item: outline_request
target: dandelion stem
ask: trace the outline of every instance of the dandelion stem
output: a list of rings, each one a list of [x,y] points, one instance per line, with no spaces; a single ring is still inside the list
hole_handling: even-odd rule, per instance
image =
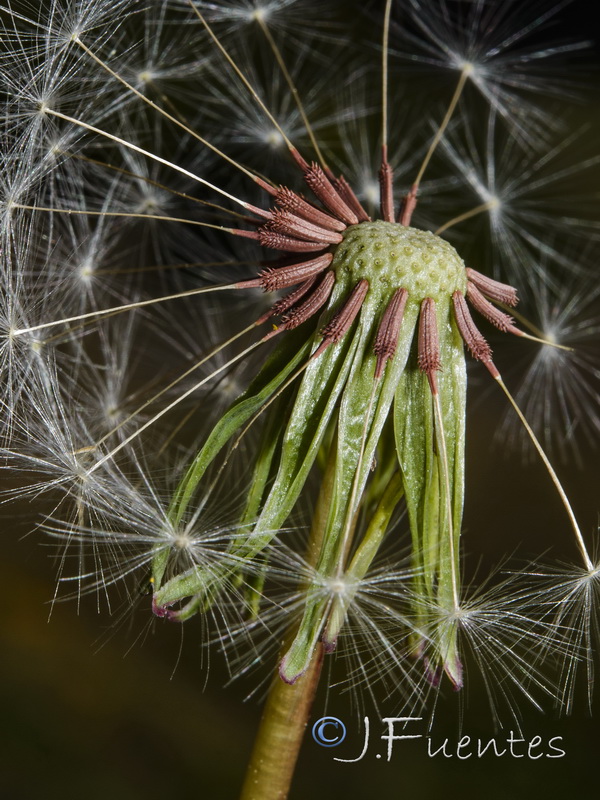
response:
[[[304,675],[291,685],[276,677],[273,682],[261,720],[260,726],[248,768],[240,800],[282,800],[287,797],[311,708],[317,689],[323,661],[323,647],[319,644],[315,650],[308,668]]]
[[[531,440],[539,454],[562,501],[572,526],[580,552],[582,556],[587,570],[593,571],[595,568],[586,548],[584,540],[570,503],[557,475],[540,443],[521,410],[514,399],[499,374],[496,379],[518,416]]]
[[[277,677],[273,681],[253,750],[240,800],[283,800],[287,797],[321,671],[324,653],[323,644],[317,643],[305,673],[291,684]],[[322,547],[335,486],[336,444],[331,443],[312,520],[310,535],[306,552],[306,562],[314,567]],[[284,657],[297,631],[292,626],[280,654]],[[304,593],[310,587],[308,582],[300,586]]]

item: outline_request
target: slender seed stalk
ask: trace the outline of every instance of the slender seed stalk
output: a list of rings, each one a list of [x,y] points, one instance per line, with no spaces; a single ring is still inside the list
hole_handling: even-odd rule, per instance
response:
[[[65,325],[83,320],[90,320],[112,316],[136,309],[176,299],[181,299],[213,292],[239,288],[239,284],[223,284],[204,287],[176,293],[112,307],[105,309],[100,309],[72,316],[66,317],[24,328],[16,329],[11,331],[11,336],[15,337],[61,325]]]
[[[149,219],[157,221],[165,221],[198,226],[208,228],[224,231],[229,230],[223,226],[217,225],[196,220],[191,220],[184,217],[180,218],[164,215],[158,215],[139,212],[119,212],[99,210],[77,209],[37,206],[13,203],[12,207],[27,210],[55,214],[59,213],[69,216],[105,217],[116,218],[145,219]]]
[[[465,85],[473,70],[472,64],[465,64],[462,70],[456,87],[445,115],[430,145],[421,165],[416,178],[409,192],[406,197],[400,220],[401,224],[409,226],[412,215],[417,202],[417,196],[421,181],[425,172],[434,153],[440,142],[453,115]]]
[[[152,179],[146,175],[138,173],[132,171],[101,160],[92,158],[78,153],[66,151],[59,152],[59,154],[69,158],[98,166],[110,171],[136,180],[193,203],[212,208],[221,213],[233,216],[240,219],[245,219],[244,215],[219,205],[178,190],[168,185]]]
[[[388,66],[389,28],[392,0],[387,0],[384,15],[383,39],[382,54],[382,146],[385,152],[387,152],[388,140]]]
[[[210,36],[217,47],[244,85],[250,94],[282,137],[290,150],[295,150],[293,145],[273,115],[269,110],[250,82],[227,51],[205,19],[191,0],[189,0],[190,6]]]
[[[488,201],[452,218],[434,231],[435,235],[441,235],[442,233],[450,228],[479,214],[490,210],[494,208],[496,201]]]
[[[157,392],[149,397],[139,406],[95,443],[96,448],[105,441],[112,437],[115,433],[140,414],[143,410],[184,380],[203,365],[215,355],[250,331],[255,327],[254,324],[243,329],[233,336],[213,349],[205,356],[172,381],[163,387]]]
[[[282,56],[281,52],[270,31],[263,17],[258,13],[256,19],[269,45],[285,79],[302,119],[306,131],[310,139],[316,154],[323,169],[327,169],[327,164],[307,115],[306,111],[302,102],[297,88]]]
[[[77,37],[73,39],[82,49],[91,58],[110,75],[121,83],[133,94],[168,120],[182,129],[188,134],[210,149],[230,164],[241,171],[253,180],[257,181],[257,176],[238,162],[234,160],[179,119],[170,114],[160,107],[129,83],[123,77],[113,70]]]
[[[569,500],[546,454],[525,417],[500,376],[497,376],[496,379],[513,408],[517,414],[527,433],[541,458],[548,473],[560,497],[562,503],[566,511],[576,539],[577,545],[584,562],[586,568],[589,572],[593,572],[595,568],[592,560],[589,555],[580,529]]]
[[[52,116],[80,127],[148,158],[154,161],[170,168],[182,174],[186,177],[203,185],[227,198],[246,209],[249,209],[249,204],[193,173],[153,153],[109,132],[86,123],[82,120],[73,117],[44,106],[43,111],[47,115]]]
[[[239,354],[233,357],[224,364],[216,369],[209,375],[199,381],[169,404],[124,440],[96,462],[88,471],[88,475],[92,474],[104,463],[112,458],[145,430],[151,426],[159,419],[204,385],[214,378],[218,374],[225,370],[248,355],[266,340],[263,338],[248,347]]]
[[[432,141],[425,157],[422,163],[412,188],[418,188],[431,158],[442,138],[449,122],[456,108],[466,82],[472,71],[472,65],[468,64],[463,67],[455,90],[443,120],[438,129]]]

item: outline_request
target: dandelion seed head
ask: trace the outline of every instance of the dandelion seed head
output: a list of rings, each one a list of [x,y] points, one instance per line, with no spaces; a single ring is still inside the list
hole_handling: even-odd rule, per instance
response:
[[[392,25],[391,58],[459,72],[465,88],[447,130],[436,110],[409,104],[411,87],[400,93],[398,75],[390,74],[390,136],[381,131],[379,100],[360,48],[324,35],[298,45],[304,15],[318,35],[322,20],[311,24],[308,4],[297,0],[211,0],[194,6],[222,28],[227,50],[237,28],[245,35],[229,49],[252,90],[215,50],[187,2],[93,3],[51,3],[56,19],[42,9],[28,27],[21,67],[10,80],[14,94],[6,124],[9,168],[4,192],[2,288],[2,366],[7,368],[0,403],[15,412],[11,439],[1,455],[28,476],[19,493],[53,503],[45,528],[65,550],[60,580],[97,593],[152,573],[157,615],[182,620],[214,604],[217,646],[235,649],[252,634],[268,642],[239,656],[242,670],[276,649],[315,612],[311,638],[347,661],[341,684],[374,684],[376,678],[421,702],[443,669],[458,689],[469,661],[483,672],[491,702],[561,696],[540,665],[546,652],[576,660],[592,624],[597,568],[544,595],[516,590],[513,584],[459,601],[458,552],[426,560],[374,562],[358,579],[344,560],[318,567],[273,540],[286,537],[288,519],[337,436],[336,515],[377,504],[383,483],[398,472],[398,441],[425,430],[423,470],[442,495],[460,482],[465,401],[462,337],[476,357],[490,363],[491,351],[469,316],[466,265],[444,233],[470,243],[486,224],[493,268],[511,279],[533,272],[552,289],[568,258],[548,232],[594,234],[597,226],[583,203],[565,217],[561,181],[599,163],[594,156],[577,167],[553,164],[573,140],[542,151],[555,127],[532,99],[549,84],[541,70],[561,49],[521,46],[549,17],[538,5],[507,22],[512,3],[457,3],[407,0],[408,34]],[[600,429],[589,380],[600,372],[589,360],[577,405],[563,386],[558,395],[569,422]],[[210,497],[216,486],[236,486],[239,452],[252,481],[238,507],[226,514]],[[578,372],[583,357],[547,348],[539,352],[539,374]],[[272,290],[307,291],[265,335],[257,315],[276,316]],[[400,372],[413,382],[425,412],[399,432],[410,410],[397,401]],[[550,341],[567,342],[571,333],[552,313],[539,326]],[[426,417],[443,381],[455,381],[448,410]],[[232,301],[195,294],[184,301],[175,293],[198,288],[237,293]],[[453,515],[436,496],[436,538]],[[172,299],[125,316],[119,312],[163,295]],[[256,242],[284,255],[263,263]],[[271,67],[278,54],[290,61],[289,76]],[[388,208],[374,222],[389,174]],[[438,596],[451,571],[454,599]],[[230,284],[233,275],[248,278],[252,293]],[[442,144],[426,155],[430,125]],[[577,634],[556,637],[568,615]],[[419,195],[416,224],[413,228],[407,208]],[[255,366],[279,333],[266,367]],[[203,473],[183,502],[188,476]],[[222,428],[243,417],[241,424],[226,440]],[[448,540],[458,548],[460,513]],[[170,220],[132,219],[133,214],[172,216]],[[431,180],[419,182],[432,152]],[[380,187],[376,180],[382,146],[385,154]],[[355,533],[336,519],[341,539]],[[207,435],[202,418],[220,419]],[[462,505],[462,485],[448,504]],[[177,10],[186,21],[174,35]],[[333,55],[334,43],[354,61]],[[446,427],[453,461],[446,463]],[[504,285],[508,304],[517,295]],[[484,106],[488,124],[477,124]]]
[[[299,28],[320,32],[322,28],[328,28],[328,17],[332,16],[332,10],[321,5],[313,12],[307,11],[304,4],[298,0],[209,0],[196,0],[197,7],[211,23],[219,23],[226,26],[227,30],[237,31],[242,26],[246,34],[255,26],[268,24],[270,28],[297,33]]]
[[[590,708],[594,690],[598,646],[600,642],[600,561],[595,557],[591,568],[563,563],[523,570],[522,580],[527,581],[521,594],[528,614],[539,615],[541,610],[543,623],[553,628],[555,640],[548,640],[546,646],[558,665],[556,704],[562,713],[570,714],[574,707],[576,691],[580,681],[584,683]]]
[[[398,48],[394,53],[413,65],[420,63],[424,68],[441,68],[459,70],[478,91],[486,103],[499,114],[520,141],[531,146],[558,124],[556,118],[541,107],[538,99],[545,95],[558,96],[565,100],[573,95],[573,88],[560,66],[561,57],[576,54],[588,47],[588,42],[571,42],[539,47],[531,43],[531,36],[556,21],[555,16],[562,7],[560,3],[548,7],[545,2],[532,2],[525,8],[511,0],[500,3],[470,2],[451,3],[446,0],[434,3],[429,0],[409,0],[411,26],[392,23],[392,43],[396,42]]]
[[[550,452],[565,462],[581,463],[581,448],[597,445],[600,432],[600,415],[598,411],[597,394],[600,381],[600,361],[597,351],[597,338],[600,325],[598,287],[584,273],[581,277],[569,280],[558,276],[549,287],[546,281],[530,277],[530,287],[523,292],[523,313],[544,339],[558,346],[544,345],[533,351],[515,354],[514,373],[516,399],[522,406],[531,424]],[[511,416],[506,413],[497,432],[509,446],[518,449],[526,460],[532,459],[531,449]],[[569,259],[585,265],[593,249],[575,247]],[[563,249],[564,256],[569,257],[569,250]]]
[[[524,153],[502,126],[496,111],[487,115],[485,136],[478,137],[473,134],[471,121],[465,116],[441,144],[441,152],[453,166],[462,188],[472,193],[474,201],[485,206],[485,214],[489,222],[490,253],[495,253],[490,268],[514,281],[523,282],[523,264],[527,264],[527,274],[535,273],[543,281],[553,260],[562,271],[582,272],[576,260],[565,254],[578,243],[595,240],[598,226],[592,198],[581,185],[584,175],[595,176],[599,163],[596,154],[573,162],[566,157],[570,145],[580,137],[577,133],[558,141],[553,147],[542,152],[531,150]],[[561,246],[549,231],[561,231]],[[457,194],[452,193],[450,203],[456,203]],[[479,224],[479,216],[474,216],[473,225]],[[469,257],[468,248],[462,256]]]
[[[219,384],[219,393],[225,401],[229,400],[229,401],[240,395],[243,389],[243,385],[235,375],[226,375]]]
[[[409,641],[410,634],[415,632],[414,620],[408,614],[408,587],[414,574],[405,557],[393,548],[380,557],[361,579],[343,573],[334,577],[321,574],[300,553],[279,541],[274,544],[269,553],[271,566],[263,592],[260,615],[254,620],[247,620],[232,629],[229,639],[224,644],[233,676],[240,677],[258,668],[268,656],[277,652],[292,620],[301,620],[306,597],[299,585],[307,585],[328,608],[336,609],[335,614],[342,627],[326,657],[335,676],[335,689],[368,695],[377,706],[378,686],[397,701],[404,698],[415,708],[424,702],[428,688],[419,664],[409,654],[412,646]],[[236,643],[243,634],[250,638],[251,646],[239,648]],[[420,636],[425,637],[423,630],[418,630]]]
[[[268,7],[262,7],[257,5],[250,13],[250,18],[255,21],[266,21],[269,16],[269,11]]]
[[[188,532],[178,532],[174,537],[173,544],[176,549],[182,550],[186,550],[190,549],[193,543],[193,539]]]
[[[466,676],[473,667],[483,675],[489,706],[494,719],[503,726],[507,713],[514,724],[519,725],[520,709],[523,700],[539,708],[545,699],[558,700],[561,692],[559,682],[545,664],[545,653],[552,652],[558,657],[564,657],[568,652],[559,625],[547,615],[536,615],[526,577],[521,573],[502,578],[496,576],[486,581],[463,597],[458,604],[424,606],[424,613],[430,614],[429,641],[423,647],[431,669],[444,667],[447,659],[456,655],[448,648],[455,635],[458,639],[461,667]]]
[[[93,260],[90,258],[86,258],[80,265],[78,269],[78,273],[79,277],[85,284],[89,285],[92,281],[95,271],[95,266]]]

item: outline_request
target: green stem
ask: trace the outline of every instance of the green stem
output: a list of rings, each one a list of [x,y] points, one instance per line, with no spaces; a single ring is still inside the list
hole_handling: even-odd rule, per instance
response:
[[[283,800],[287,797],[311,708],[318,685],[324,652],[320,642],[314,650],[307,670],[292,686],[282,680],[278,674],[274,678],[264,710],[251,758],[248,766],[240,800]],[[334,486],[336,450],[335,439],[328,450],[327,459],[318,499],[313,517],[306,556],[308,562],[314,565],[322,543]],[[294,626],[289,632],[281,654],[285,654],[297,631]]]
[[[299,752],[320,676],[323,658],[323,649],[320,644],[316,649],[308,670],[294,685],[287,684],[277,676],[274,680],[263,714],[241,794],[240,800],[283,800],[287,798]]]

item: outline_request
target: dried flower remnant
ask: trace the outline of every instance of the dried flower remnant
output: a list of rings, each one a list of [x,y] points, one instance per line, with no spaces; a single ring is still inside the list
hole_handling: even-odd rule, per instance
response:
[[[500,329],[522,335],[510,318],[489,301],[516,303],[516,291],[465,267],[454,248],[438,236],[410,226],[422,177],[459,101],[472,69],[464,67],[449,105],[395,222],[393,171],[387,156],[387,60],[383,52],[383,139],[380,179],[382,220],[371,220],[342,174],[335,176],[326,164],[308,163],[291,143],[195,5],[194,14],[246,88],[280,132],[316,203],[287,187],[276,188],[234,162],[204,138],[192,133],[187,124],[140,93],[83,41],[79,29],[70,37],[73,44],[135,97],[251,177],[275,203],[267,211],[174,164],[176,170],[224,196],[259,218],[250,229],[228,227],[221,229],[284,254],[263,269],[259,277],[216,288],[237,290],[262,287],[266,292],[291,287],[292,291],[258,319],[256,326],[278,316],[281,322],[258,343],[311,323],[308,333],[280,346],[273,357],[280,371],[273,379],[271,362],[258,376],[251,389],[218,423],[175,494],[171,513],[181,521],[208,466],[254,414],[258,416],[303,372],[286,412],[289,417],[287,432],[282,431],[272,449],[282,452],[268,467],[273,484],[256,507],[256,524],[246,543],[231,545],[246,560],[258,556],[293,509],[323,441],[338,438],[334,471],[336,491],[329,504],[336,509],[324,532],[318,562],[325,573],[343,570],[351,519],[359,508],[383,429],[393,416],[398,457],[412,527],[414,552],[429,593],[440,594],[456,605],[459,601],[458,559],[463,487],[465,384],[461,337],[498,380],[490,349],[471,318],[465,300]],[[157,609],[206,590],[201,569],[160,586],[164,571],[162,562],[155,577]],[[45,105],[43,113],[78,126],[159,163],[169,163],[121,137]],[[310,646],[301,653],[298,672],[287,672],[287,680],[296,680],[305,667],[323,620],[314,628]],[[444,656],[441,660],[456,685],[461,683],[459,661],[452,667]],[[317,403],[308,404],[324,385],[331,389]],[[132,434],[102,460],[113,456],[138,434]],[[392,464],[382,462],[378,469],[390,473]],[[387,39],[390,7],[387,3],[385,35]],[[348,407],[361,422],[359,427],[347,412]],[[285,71],[276,45],[273,51]],[[70,318],[74,322],[96,314]]]
[[[371,221],[343,176],[328,175],[317,163],[308,164],[293,147],[294,159],[320,205],[313,204],[287,187],[279,187],[271,211],[260,211],[265,220],[256,231],[235,231],[285,255],[258,278],[244,284],[267,289],[298,285],[285,302],[278,301],[271,311],[282,319],[272,335],[299,327],[317,315],[330,298],[327,309],[295,354],[284,341],[276,357],[296,367],[311,353],[289,414],[290,420],[274,448],[281,451],[278,469],[271,465],[273,482],[247,543],[235,545],[242,558],[253,559],[269,544],[277,528],[284,524],[299,496],[322,440],[337,429],[337,450],[345,455],[335,468],[335,483],[344,487],[344,496],[335,497],[336,515],[325,528],[319,564],[325,576],[343,570],[346,521],[355,514],[392,402],[400,467],[413,530],[415,554],[429,553],[420,567],[427,576],[429,593],[446,592],[445,601],[459,602],[458,559],[463,487],[465,384],[461,336],[498,379],[490,351],[467,311],[464,296],[499,327],[522,334],[476,287],[478,283],[491,299],[516,303],[516,290],[468,270],[450,244],[433,234],[410,227],[411,210],[416,206],[415,186],[404,205],[401,222],[393,222],[392,170],[384,157],[381,173],[382,213],[388,219]],[[289,365],[274,381],[269,367],[269,383],[252,398],[246,394],[217,426],[184,479],[172,508],[177,519],[184,514],[209,464],[256,410],[290,378]],[[282,664],[281,677],[292,683],[305,672],[326,619],[309,601],[301,628]],[[157,588],[155,603],[157,610],[197,594],[197,601],[185,606],[185,617],[202,606],[202,593],[214,590],[214,577],[196,569]],[[439,658],[457,687],[463,682],[455,645],[442,643],[433,657],[425,656],[428,666]],[[418,319],[418,369],[412,383],[404,378]],[[363,426],[345,427],[344,404],[350,404]],[[312,402],[322,384],[334,387],[324,406]],[[325,355],[330,346],[340,343],[348,334],[352,343]],[[447,372],[439,392],[436,374],[446,363]],[[427,440],[415,441],[415,431],[429,427]],[[417,373],[424,372],[432,394],[430,398]],[[430,501],[434,507],[429,516],[417,510]],[[412,418],[410,408],[419,407],[418,417]],[[390,463],[377,467],[390,471]],[[246,413],[233,412],[245,405]],[[356,318],[359,326],[349,333]]]
[[[185,60],[170,50],[174,71],[160,87],[135,74],[136,52],[118,55],[124,39],[98,39],[82,24],[52,40],[55,51],[108,85],[115,105],[88,116],[80,105],[62,105],[57,95],[36,107],[34,125],[19,122],[19,134],[36,144],[45,126],[62,125],[70,147],[59,153],[64,174],[73,162],[72,186],[44,177],[5,206],[4,240],[14,243],[15,220],[47,218],[51,238],[77,214],[119,227],[127,217],[153,225],[154,253],[185,247],[182,239],[159,236],[160,226],[189,225],[186,245],[205,233],[212,254],[227,236],[246,262],[231,270],[233,258],[201,262],[195,251],[172,284],[163,270],[164,291],[138,296],[138,281],[109,286],[115,302],[102,303],[91,291],[68,303],[57,278],[57,314],[18,315],[10,334],[11,353],[38,335],[48,341],[66,329],[57,349],[61,370],[47,370],[50,382],[68,371],[69,357],[87,362],[86,334],[108,325],[110,317],[135,310],[138,328],[158,307],[195,302],[223,328],[219,344],[199,348],[184,371],[160,384],[164,364],[144,391],[122,399],[123,411],[93,440],[69,445],[83,479],[98,487],[94,494],[65,478],[84,514],[48,524],[49,531],[93,551],[103,543],[112,555],[106,581],[91,581],[94,588],[108,587],[141,567],[152,569],[153,611],[158,617],[180,621],[240,602],[257,627],[269,620],[269,579],[278,572],[269,560],[316,473],[320,476],[316,506],[294,602],[294,626],[286,630],[278,667],[283,685],[292,692],[318,670],[322,655],[341,650],[373,575],[385,536],[399,508],[406,508],[412,542],[411,569],[394,571],[399,583],[389,617],[399,628],[393,637],[373,632],[371,661],[388,660],[421,702],[424,684],[464,686],[465,641],[476,651],[491,618],[495,637],[487,650],[505,657],[504,677],[521,668],[520,690],[527,696],[526,683],[543,684],[534,629],[550,641],[562,621],[535,623],[514,604],[504,605],[508,622],[493,611],[502,605],[495,596],[478,607],[461,584],[461,535],[464,495],[466,380],[464,345],[511,398],[476,318],[514,336],[536,340],[504,308],[517,305],[517,288],[485,276],[470,255],[465,263],[445,232],[498,209],[491,196],[431,231],[420,228],[418,213],[427,198],[425,178],[436,166],[440,148],[451,154],[456,114],[465,123],[464,101],[472,82],[490,103],[498,126],[506,124],[513,96],[510,80],[493,71],[494,50],[447,55],[460,76],[434,126],[418,127],[425,140],[401,170],[411,181],[399,185],[387,111],[388,95],[396,88],[388,76],[387,45],[393,2],[385,3],[381,135],[373,149],[379,153],[379,215],[361,203],[362,191],[330,164],[340,164],[319,124],[313,126],[294,82],[300,71],[286,68],[287,42],[274,38],[269,19],[302,3],[239,4],[237,21],[226,16],[232,3],[188,3],[160,6],[160,35],[166,37],[171,13],[197,25],[193,35],[209,54],[195,65],[198,73],[222,70],[225,78],[276,134],[279,152],[289,154],[288,178],[278,186],[269,167],[273,148],[259,173],[252,168],[213,121],[218,92],[198,111],[189,108],[189,93],[168,90]],[[230,36],[240,22],[256,24],[312,144],[315,157],[282,123],[256,83],[260,70],[245,69]],[[196,404],[204,416],[214,387],[242,362],[247,375],[258,364],[240,397],[220,413],[199,446],[197,430],[188,437]],[[245,463],[243,498],[234,520],[214,528],[205,523],[206,501],[218,486],[237,484],[236,463]],[[149,472],[174,445],[177,462],[190,465],[159,496]],[[588,575],[594,569],[570,504],[541,445],[523,421],[566,507]],[[83,184],[81,175],[110,173],[112,193],[100,202],[73,201]],[[157,462],[136,455],[147,432],[160,430]],[[125,120],[138,103],[144,123],[156,118],[156,139]],[[481,4],[469,4],[469,37],[488,19]],[[532,133],[521,116],[508,134],[529,147]],[[186,190],[170,189],[162,171],[186,182]],[[122,183],[149,197],[139,209]],[[173,155],[165,129],[186,141]],[[182,321],[164,311],[175,342]],[[200,171],[191,145],[212,156]],[[203,270],[200,285],[184,271],[195,262]],[[110,512],[105,482],[123,502]],[[126,513],[127,497],[136,498],[139,519]],[[219,204],[194,197],[195,190],[218,196]],[[234,90],[220,97],[225,109],[236,100]],[[2,285],[16,286],[11,262]],[[504,36],[497,53],[510,52],[510,37]],[[144,160],[161,170],[160,179],[141,165]],[[85,370],[60,391],[61,402]],[[53,24],[36,22],[32,27],[48,34]],[[212,21],[228,23],[223,40]],[[424,5],[416,0],[406,5],[415,15]],[[460,175],[445,178],[453,186],[465,184]],[[172,436],[163,432],[179,410]],[[509,660],[511,635],[519,655]],[[243,328],[235,304],[244,303]],[[142,51],[151,45],[146,25]],[[524,650],[536,653],[527,668]],[[139,547],[139,558],[121,553]],[[116,346],[102,333],[103,348]],[[234,634],[226,624],[220,641]],[[201,335],[185,329],[185,341]],[[169,204],[154,202],[165,191]],[[94,371],[102,395],[102,372]],[[574,658],[577,645],[563,645]],[[282,639],[281,609],[276,638]],[[203,280],[219,273],[219,284]]]

